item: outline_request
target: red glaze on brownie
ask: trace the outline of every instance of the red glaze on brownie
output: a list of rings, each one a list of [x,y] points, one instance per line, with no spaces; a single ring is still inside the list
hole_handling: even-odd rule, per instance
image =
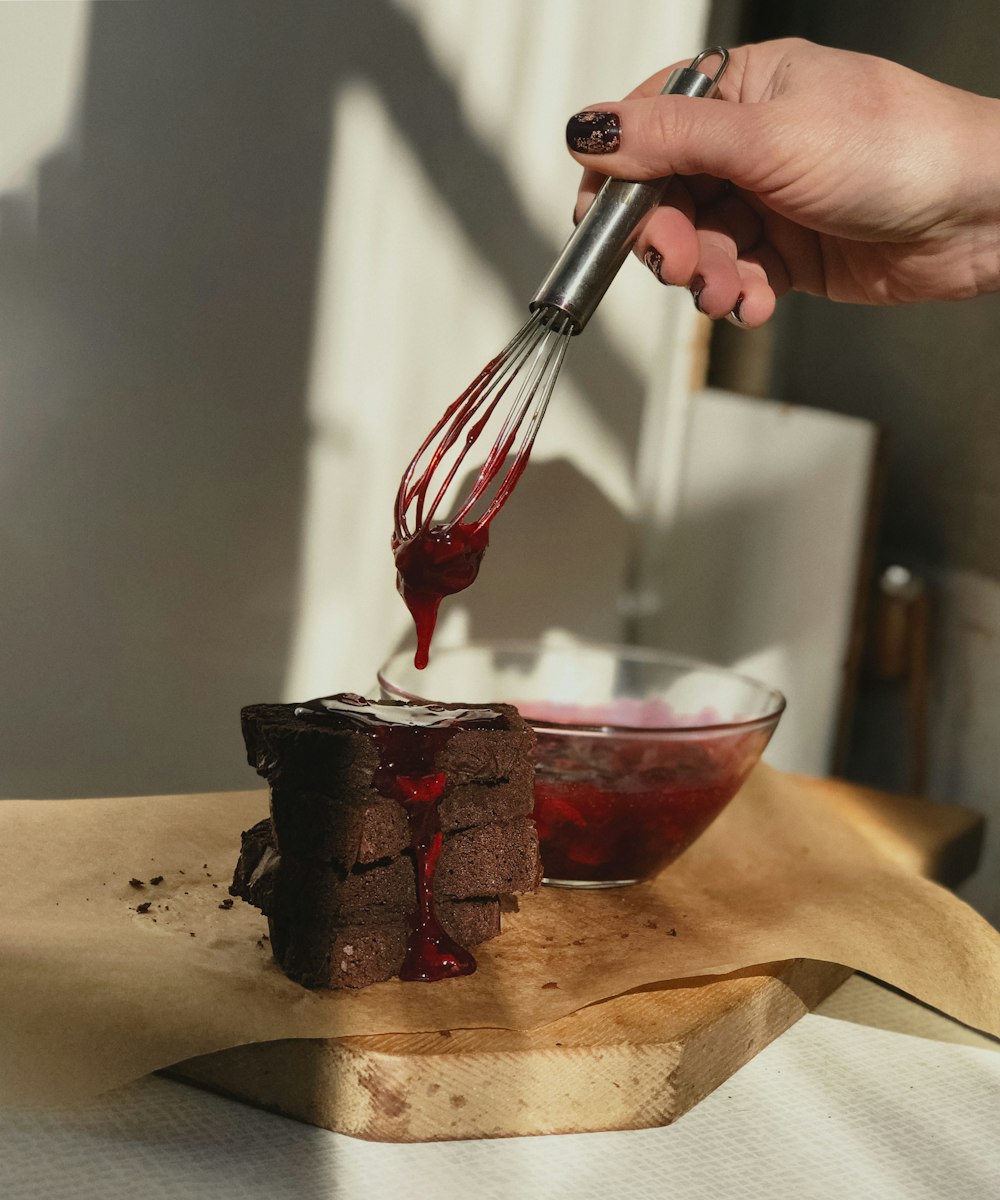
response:
[[[295,708],[295,714],[370,736],[378,752],[378,764],[372,783],[381,794],[402,804],[407,812],[416,875],[417,907],[399,978],[410,981],[430,981],[470,974],[477,968],[473,955],[446,934],[434,912],[433,876],[442,845],[438,803],[448,782],[445,773],[435,770],[435,762],[448,741],[462,729],[504,729],[507,723],[503,714],[489,709],[458,709],[437,705],[418,706],[379,704],[353,694],[345,693],[306,702]]]

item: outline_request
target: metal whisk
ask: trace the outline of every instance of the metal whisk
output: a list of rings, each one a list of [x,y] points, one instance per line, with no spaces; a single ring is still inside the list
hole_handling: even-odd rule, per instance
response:
[[[413,534],[430,526],[460,466],[487,426],[509,389],[516,384],[513,402],[468,495],[451,518],[448,524],[468,523],[484,528],[505,502],[525,466],[575,328],[572,318],[557,309],[539,306],[504,349],[481,372],[461,396],[451,404],[428,435],[404,473],[395,504],[396,539],[401,541],[411,536],[406,517],[412,505]],[[472,515],[514,451],[514,462],[482,512]],[[442,465],[461,438],[461,444],[442,470]]]
[[[661,200],[669,179],[639,182],[607,180],[530,302],[531,316],[512,340],[445,412],[406,468],[396,497],[394,540],[401,591],[448,594],[472,583],[484,548],[489,524],[506,501],[525,468],[572,336],[582,331],[633,246],[644,221]],[[710,47],[670,76],[662,93],[711,98],[729,61],[727,50]],[[436,520],[461,464],[488,427],[508,393],[513,398],[472,488],[447,521]],[[434,543],[433,552],[410,554],[410,561],[433,569],[426,585],[407,577],[399,549],[413,548],[416,542]],[[442,580],[441,563],[452,564],[459,554],[468,555],[474,551],[475,565]],[[714,76],[698,70],[706,58],[720,58]],[[462,532],[461,546],[450,540],[456,531]]]

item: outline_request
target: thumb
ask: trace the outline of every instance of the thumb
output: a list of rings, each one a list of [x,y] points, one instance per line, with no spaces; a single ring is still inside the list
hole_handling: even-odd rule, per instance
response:
[[[764,105],[666,95],[635,98],[599,105],[575,114],[567,124],[566,140],[573,157],[584,167],[606,175],[635,180],[674,175],[709,174],[752,190],[771,168],[766,149],[771,140]]]

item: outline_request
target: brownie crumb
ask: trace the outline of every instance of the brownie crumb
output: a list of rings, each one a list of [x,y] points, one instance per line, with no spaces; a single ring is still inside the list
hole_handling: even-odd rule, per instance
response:
[[[216,888],[219,886],[218,883],[213,882],[212,886],[214,887],[212,888]]]
[[[151,907],[151,903],[149,900],[138,905],[136,909],[136,913],[147,913]]]
[[[158,875],[150,879],[150,885],[157,886],[163,882],[163,875]]]
[[[549,981],[542,985],[541,984],[542,990],[557,989],[559,986],[557,982],[553,981]]]
[[[194,937],[196,936],[195,932],[191,931],[190,930],[189,936],[193,938]]]
[[[182,875],[186,874],[186,872],[184,870],[180,869],[178,869],[178,873]]]
[[[233,899],[229,898],[224,900],[218,905],[219,909],[227,910],[232,908],[234,903]]]
[[[439,1036],[446,1038],[452,1038],[452,1030],[439,1030]]]
[[[145,886],[144,881],[133,877],[129,881],[130,886],[137,889],[141,889]]]
[[[675,937],[677,936],[677,931],[675,928],[671,928],[666,932],[668,932],[668,936]]]

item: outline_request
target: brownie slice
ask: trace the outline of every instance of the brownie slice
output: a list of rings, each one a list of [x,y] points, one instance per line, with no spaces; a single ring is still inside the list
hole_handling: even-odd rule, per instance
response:
[[[491,939],[501,933],[501,914],[505,897],[486,896],[452,900],[439,897],[435,902],[436,914],[445,932],[461,945],[469,947]]]
[[[435,891],[441,896],[462,897],[533,892],[539,885],[543,874],[536,830],[530,821],[522,818],[459,831],[445,838],[434,876]]]
[[[249,764],[274,787],[291,786],[298,790],[313,790],[326,795],[349,796],[367,792],[379,761],[373,740],[360,730],[332,726],[319,716],[296,715],[296,704],[262,704],[245,707],[240,713]],[[502,782],[516,775],[530,757],[535,733],[512,705],[494,704],[489,709],[501,715],[503,726],[498,729],[458,728],[433,764],[435,770],[446,772],[451,788],[470,783]],[[441,711],[467,712],[474,705],[440,705]],[[385,702],[391,706],[406,708],[401,702]]]
[[[270,942],[274,959],[291,979],[310,988],[362,988],[391,978],[398,973],[405,956],[409,927],[402,921],[385,925],[331,927],[323,923],[307,925],[285,918],[271,916],[268,920]]]
[[[337,863],[346,869],[392,857],[409,845],[410,837],[407,815],[403,806],[366,787],[362,795],[348,796],[282,786],[271,789],[271,810],[277,845],[290,856]]]
[[[529,817],[533,810],[534,796],[533,792],[534,772],[531,760],[514,765],[504,783],[472,783],[446,788],[439,804],[440,826],[445,832],[510,820],[517,817]]]
[[[282,916],[270,916],[268,923],[273,956],[289,977],[309,988],[361,988],[397,976],[404,961],[410,929],[409,919],[399,918],[375,924],[334,925],[322,920],[306,922]],[[500,901],[494,897],[461,901],[438,900],[435,906],[438,918],[446,932],[461,945],[473,946],[500,933]]]
[[[229,891],[259,908],[265,916],[309,917],[317,912],[339,922],[376,923],[388,915],[396,916],[412,913],[417,906],[413,862],[408,854],[345,872],[333,866],[317,865],[281,855],[276,850],[270,821],[266,818],[244,834],[242,850]],[[434,879],[435,893],[443,899],[473,899],[534,890],[540,881],[540,867],[535,827],[522,818],[511,822],[480,827],[445,836]]]
[[[335,862],[346,868],[392,857],[409,845],[410,836],[406,811],[401,804],[371,791],[360,801],[317,792],[275,787],[271,793],[271,809],[278,846],[291,856]],[[529,816],[533,809],[533,769],[530,762],[519,766],[515,777],[498,783],[468,784],[446,789],[439,803],[440,825],[447,832]]]
[[[348,873],[332,865],[316,864],[279,854],[276,849],[270,820],[266,819],[243,834],[243,844],[230,892],[259,908],[264,915],[308,920],[317,913],[343,924],[355,919],[361,923],[377,923],[386,917],[402,917],[416,908],[414,871],[410,859],[402,856],[373,865],[356,867]]]

